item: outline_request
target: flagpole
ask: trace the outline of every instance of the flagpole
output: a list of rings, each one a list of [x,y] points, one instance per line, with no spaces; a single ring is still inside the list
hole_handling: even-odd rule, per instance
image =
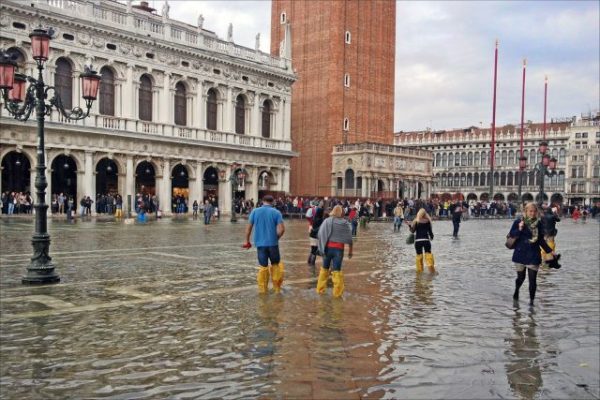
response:
[[[494,175],[495,153],[495,132],[496,128],[495,124],[496,118],[496,100],[497,78],[498,49],[498,40],[496,40],[495,47],[494,77],[493,86],[493,110],[491,132],[491,143],[490,166],[490,192],[489,199],[490,203],[493,199],[494,193]]]

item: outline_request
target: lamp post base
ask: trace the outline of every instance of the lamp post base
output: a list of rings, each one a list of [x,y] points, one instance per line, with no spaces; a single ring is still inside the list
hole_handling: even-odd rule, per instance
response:
[[[60,277],[55,273],[55,267],[52,263],[51,258],[48,254],[49,252],[50,239],[48,233],[42,234],[35,234],[32,239],[32,242],[34,253],[30,264],[27,268],[27,274],[22,279],[22,284],[46,284],[57,283],[60,281]]]
[[[28,274],[22,278],[22,284],[34,285],[41,284],[45,284],[60,283],[60,277],[54,273],[54,267],[46,271],[44,270],[28,270]]]

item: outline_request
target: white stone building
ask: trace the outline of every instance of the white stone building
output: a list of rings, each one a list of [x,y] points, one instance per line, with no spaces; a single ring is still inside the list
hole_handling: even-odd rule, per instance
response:
[[[514,201],[518,200],[518,186],[520,147],[520,126],[509,125],[496,128],[496,139],[493,195],[489,194],[491,179],[490,163],[491,141],[491,130],[472,127],[465,129],[446,131],[397,132],[393,143],[404,147],[424,149],[433,151],[433,172],[434,178],[432,194],[445,198],[464,198],[468,200],[489,200],[489,199]],[[568,142],[570,136],[570,120],[561,122],[554,121],[546,125],[546,139],[548,143],[548,153],[557,159],[557,175],[545,178],[545,195],[555,201],[563,201],[565,193],[565,175],[567,159]],[[523,175],[522,188],[523,201],[535,200],[539,192],[539,177],[533,170],[534,165],[542,160],[538,149],[543,137],[543,123],[527,123],[524,130],[523,153],[528,160],[527,167]]]
[[[397,198],[426,199],[430,197],[432,188],[432,155],[431,151],[416,149],[384,144],[365,142],[367,143],[343,144],[335,146],[332,153],[333,160],[332,183],[332,195],[344,197],[383,198],[389,199]]]
[[[579,205],[583,203],[587,205],[600,202],[600,112],[596,112],[583,115],[579,118],[575,118],[569,129],[570,135],[568,142],[567,161],[566,169],[567,173],[566,186],[566,196],[571,204]]]
[[[291,88],[295,78],[289,57],[273,57],[258,50],[235,45],[231,33],[226,41],[204,28],[204,19],[200,16],[196,27],[169,18],[167,8],[158,16],[147,4],[133,5],[130,0],[125,4],[114,1],[68,0],[3,0],[0,6],[0,47],[17,55],[20,71],[33,76],[36,62],[31,58],[29,33],[40,24],[55,30],[44,75],[46,83],[55,87],[67,107],[82,105],[78,75],[91,63],[102,77],[99,98],[94,104],[89,119],[71,123],[54,110],[46,119],[47,204],[51,195],[63,192],[79,198],[112,192],[120,193],[125,200],[141,192],[157,195],[165,212],[171,211],[171,198],[176,194],[185,196],[190,203],[213,195],[218,197],[219,206],[226,214],[230,209],[232,196],[258,199],[260,191],[289,192],[289,163],[292,156],[290,133]],[[0,159],[2,163],[2,190],[33,191],[36,161],[36,122],[34,117],[25,123],[13,120],[3,106],[0,115]],[[229,177],[242,167],[248,173],[244,183],[233,189]],[[281,45],[285,56],[289,43],[289,36]]]

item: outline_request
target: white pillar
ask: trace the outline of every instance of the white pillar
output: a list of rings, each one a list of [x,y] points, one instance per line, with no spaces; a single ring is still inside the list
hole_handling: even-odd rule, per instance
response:
[[[286,194],[289,193],[290,183],[290,171],[288,167],[284,167],[282,170],[282,189]]]
[[[205,87],[204,82],[198,83],[198,103],[197,107],[199,111],[198,122],[197,126],[201,129],[206,129],[207,102],[206,88]]]
[[[92,206],[92,214],[95,214],[96,204],[95,205],[96,200],[95,191],[95,185],[93,185],[94,176],[93,165],[93,153],[90,151],[86,151],[84,154],[84,178],[83,176],[84,184],[84,190],[85,194],[91,198],[94,202]]]
[[[159,201],[161,205],[163,213],[170,215],[172,212],[172,205],[171,172],[170,159],[164,159],[163,165],[162,178],[160,192],[159,197]]]
[[[217,99],[217,130],[222,131],[224,131],[226,126],[223,115],[224,114],[223,110],[225,101],[223,99],[219,99],[218,101]]]
[[[171,92],[170,83],[171,73],[164,73],[163,84],[160,104],[158,109],[160,110],[160,117],[158,120],[166,124],[173,124],[172,111],[174,107],[173,103],[171,100],[173,96]]]
[[[131,64],[127,64],[126,76],[125,81],[122,86],[122,92],[121,92],[125,99],[132,99],[132,101],[122,101],[122,116],[126,118],[135,118],[137,114],[138,101],[137,86],[133,81],[133,70],[134,66]]]
[[[254,105],[253,110],[252,126],[252,130],[251,134],[254,136],[260,137],[262,136],[261,127],[261,112],[262,108],[260,104],[260,96],[257,94],[255,97]]]
[[[199,205],[203,203],[203,183],[202,166],[202,162],[198,162],[195,166],[194,176],[195,174],[195,180],[190,180],[190,197],[189,201],[192,205],[194,200],[197,200]],[[193,163],[189,168],[194,168]]]
[[[250,189],[249,193],[246,195],[246,199],[251,199],[255,202],[255,204],[258,199],[258,190],[259,172],[258,167],[251,167],[249,170],[251,182]]]
[[[126,160],[125,179],[125,183],[124,198],[123,200],[124,208],[123,212],[125,216],[129,206],[129,210],[134,211],[135,209],[134,205],[135,199],[135,192],[134,165],[132,156],[127,156]],[[131,203],[127,204],[128,196],[131,196]]]
[[[232,95],[232,88],[227,86],[227,95],[226,100],[224,106],[224,123],[223,130],[228,132],[232,132],[234,131],[233,127],[233,123],[234,119],[232,115],[234,111]]]
[[[218,189],[218,194],[219,198],[218,202],[221,216],[225,215],[230,217],[231,213],[231,202],[232,192],[231,183],[229,180],[230,170],[227,170],[225,177],[225,179],[220,179]]]

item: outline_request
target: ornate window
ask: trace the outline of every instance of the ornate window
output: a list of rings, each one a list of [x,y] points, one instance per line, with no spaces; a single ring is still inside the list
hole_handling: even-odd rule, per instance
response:
[[[347,169],[349,170],[346,170],[344,179],[345,181],[345,188],[348,189],[354,189],[354,171],[351,169]]]
[[[217,97],[216,93],[214,89],[209,89],[207,95],[207,108],[206,125],[207,129],[212,130],[217,130]]]
[[[108,67],[103,67],[100,72],[101,76],[101,79],[99,91],[99,110],[100,114],[104,115],[115,116],[115,93],[114,74],[112,70]]]
[[[187,113],[186,88],[183,82],[178,82],[175,87],[174,112],[175,117],[174,121],[176,125],[180,125],[184,126],[187,125]]]
[[[63,106],[67,109],[72,109],[72,68],[71,64],[67,60],[63,58],[59,58],[56,63],[55,82],[54,86],[57,94],[60,96]]]
[[[245,101],[244,96],[238,95],[236,100],[235,113],[235,132],[238,134],[245,134]]]
[[[153,117],[152,113],[153,105],[153,93],[152,82],[149,76],[143,74],[140,79],[139,96],[139,119],[146,121],[152,121]]]
[[[272,105],[270,101],[271,100],[265,100],[263,104],[262,117],[262,137],[269,138],[271,137],[271,115]]]

